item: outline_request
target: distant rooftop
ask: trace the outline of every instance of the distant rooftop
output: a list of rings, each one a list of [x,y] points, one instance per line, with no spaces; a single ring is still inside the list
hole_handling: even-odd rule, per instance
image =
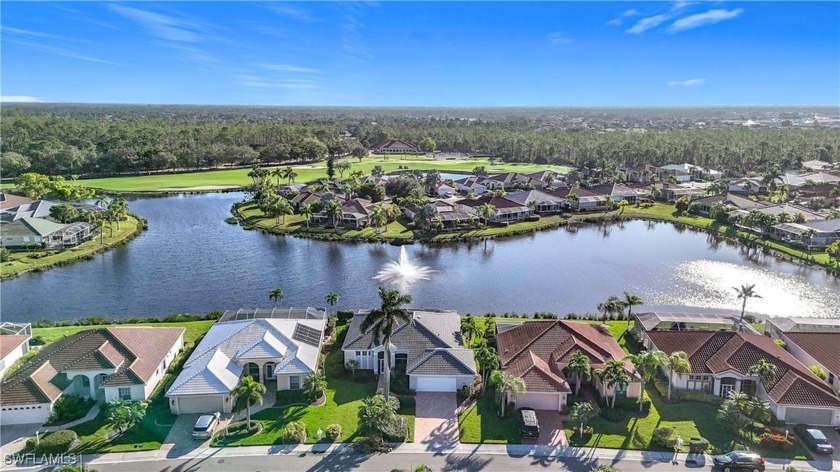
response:
[[[262,309],[249,309],[227,310],[219,320],[221,322],[255,319],[325,319],[327,310],[309,307],[303,308],[284,308]]]
[[[840,332],[840,319],[790,317],[792,318],[767,318],[766,323],[775,327],[781,332]]]
[[[723,326],[734,326],[738,318],[736,315],[718,314],[688,313],[668,312],[650,312],[646,313],[640,313],[635,316],[647,332],[657,327],[662,323],[690,323],[694,325]]]

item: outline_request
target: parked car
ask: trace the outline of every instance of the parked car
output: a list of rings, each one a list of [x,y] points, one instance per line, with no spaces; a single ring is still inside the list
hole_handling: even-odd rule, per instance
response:
[[[829,454],[833,453],[834,449],[823,432],[818,429],[802,424],[794,425],[794,430],[804,441],[810,449],[818,453]]]
[[[723,470],[723,472],[731,472],[737,470],[747,470],[751,472],[763,472],[765,469],[765,459],[758,454],[744,451],[734,451],[713,457],[713,466]]]
[[[221,416],[219,412],[212,413],[214,414],[203,415],[199,417],[194,427],[192,435],[197,439],[204,439],[212,437],[214,430],[218,426]]]
[[[520,408],[519,411],[520,435],[524,438],[538,438],[540,434],[539,425],[535,410],[531,408]]]

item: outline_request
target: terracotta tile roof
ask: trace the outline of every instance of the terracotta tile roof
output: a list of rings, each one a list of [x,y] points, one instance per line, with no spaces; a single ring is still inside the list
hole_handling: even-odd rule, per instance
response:
[[[12,375],[4,379],[0,385],[0,405],[52,402],[62,390],[68,380],[63,372],[83,370],[117,369],[103,380],[103,385],[126,385],[143,384],[149,379],[175,342],[185,332],[184,328],[133,327],[129,328],[90,329],[76,333],[46,346]]]
[[[465,199],[457,201],[456,203],[472,207],[477,207],[484,204],[492,204],[496,209],[505,208],[520,208],[527,211],[528,207],[502,197],[490,196],[483,196],[476,199]]]
[[[521,377],[526,381],[527,391],[568,391],[568,384],[562,372],[574,352],[581,352],[589,357],[591,366],[601,369],[610,359],[622,360],[626,355],[611,334],[594,324],[562,321],[534,321],[524,323],[497,334],[497,344],[503,370],[510,375]],[[625,361],[628,372],[632,372],[632,365]]]
[[[28,335],[2,335],[0,338],[0,359],[4,359],[7,355],[32,337]]]
[[[415,145],[407,141],[394,139],[390,139],[379,145],[377,149],[410,149],[415,150],[419,148]]]
[[[828,370],[836,375],[840,375],[840,332],[787,332],[784,333],[787,338],[812,357]]]
[[[776,402],[785,404],[840,407],[840,400],[834,394],[830,387],[818,378],[790,354],[766,336],[730,332],[695,331],[651,331],[647,334],[656,348],[669,354],[676,351],[685,351],[692,366],[692,372],[719,374],[731,370],[747,377],[749,368],[760,360],[765,360],[775,365],[777,369],[776,377],[764,386],[770,398]]]

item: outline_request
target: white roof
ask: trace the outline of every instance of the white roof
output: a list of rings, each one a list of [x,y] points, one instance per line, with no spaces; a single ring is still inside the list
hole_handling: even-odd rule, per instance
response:
[[[166,396],[221,394],[226,394],[232,391],[238,383],[243,369],[233,361],[220,350],[216,349],[200,362],[193,363],[184,369],[167,392]]]
[[[787,318],[768,318],[766,321],[767,324],[775,326],[780,332],[833,332],[840,331],[840,319],[813,318],[797,317],[789,317]]]
[[[217,322],[210,329],[185,364],[184,370],[178,377],[167,395],[181,395],[180,391],[190,391],[190,388],[175,388],[188,382],[202,370],[219,368],[218,362],[210,366],[211,359],[220,354],[237,366],[236,375],[237,382],[243,366],[254,359],[276,362],[275,374],[289,373],[308,374],[316,370],[322,342],[325,323],[324,319],[276,319],[258,318],[237,321]],[[236,383],[230,388],[227,383],[214,383],[216,390],[212,391],[199,384],[203,388],[202,393],[229,393]]]

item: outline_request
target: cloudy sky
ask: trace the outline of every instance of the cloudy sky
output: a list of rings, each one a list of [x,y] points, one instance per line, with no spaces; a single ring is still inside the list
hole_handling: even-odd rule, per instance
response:
[[[552,106],[780,104],[840,104],[840,10],[836,2],[691,2],[387,3],[248,2],[4,2],[0,34],[2,38],[1,100],[62,102],[390,106]]]

